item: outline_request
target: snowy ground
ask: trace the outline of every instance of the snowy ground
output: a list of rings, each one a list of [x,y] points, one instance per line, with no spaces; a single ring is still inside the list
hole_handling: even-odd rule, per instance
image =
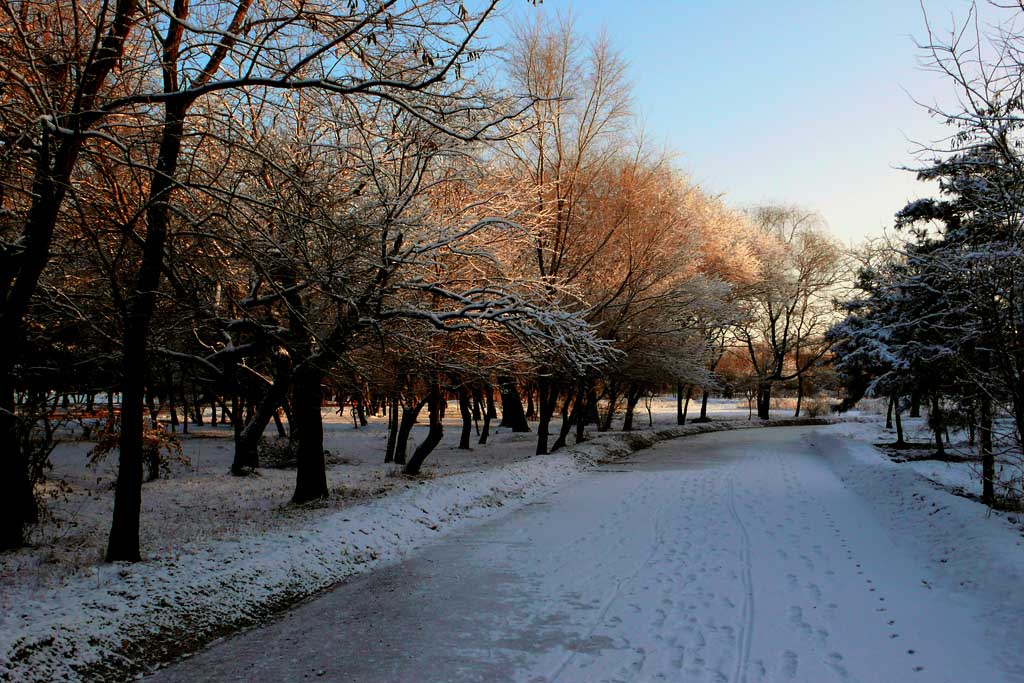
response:
[[[64,479],[68,491],[50,505],[56,521],[44,527],[36,547],[0,556],[0,680],[53,680],[64,676],[87,677],[131,669],[188,649],[232,628],[259,622],[274,610],[381,562],[391,561],[453,529],[489,515],[506,503],[518,503],[578,472],[572,456],[532,458],[535,437],[498,430],[488,445],[466,453],[452,448],[457,430],[450,429],[445,443],[430,458],[423,477],[413,481],[397,476],[383,463],[384,431],[381,421],[358,431],[345,421],[333,419],[325,440],[336,461],[329,473],[333,497],[322,505],[288,508],[294,471],[263,470],[261,477],[229,477],[230,441],[227,428],[209,429],[182,442],[192,465],[176,468],[171,478],[145,485],[143,519],[145,563],[132,566],[105,565],[100,560],[108,522],[114,469],[110,461],[95,469],[84,466],[90,443],[64,442],[54,454],[54,476]],[[594,439],[582,452],[598,456],[623,451],[621,438],[611,433]],[[715,425],[746,423],[731,403],[714,406]],[[671,401],[654,410],[654,429],[662,429],[675,421]]]
[[[980,499],[982,491],[981,463],[976,442],[972,445],[966,431],[950,430],[950,440],[944,444],[947,454],[962,461],[935,460],[934,436],[928,426],[926,413],[923,418],[904,418],[905,439],[918,447],[898,450],[887,450],[888,455],[896,462],[900,462],[935,484],[958,494]],[[1011,507],[1020,505],[1024,484],[1024,459],[1016,447],[1013,435],[1013,426],[1008,418],[996,421],[995,476],[995,491],[997,496],[1010,502]],[[893,444],[896,438],[894,429],[878,433],[877,443]]]
[[[334,497],[324,505],[298,509],[286,507],[295,472],[266,470],[261,477],[237,479],[226,475],[231,449],[227,430],[184,442],[193,465],[175,470],[173,478],[145,486],[144,533],[147,562],[132,566],[111,566],[98,562],[108,521],[112,470],[108,464],[94,471],[83,466],[87,444],[65,443],[57,454],[56,473],[72,483],[70,494],[52,507],[59,518],[80,523],[46,528],[56,541],[54,551],[42,546],[0,558],[4,573],[0,588],[0,681],[83,680],[123,680],[124,672],[191,650],[219,634],[266,621],[268,616],[304,597],[374,567],[373,577],[396,577],[391,585],[409,594],[419,582],[403,580],[405,570],[387,568],[446,537],[525,505],[526,511],[547,506],[546,494],[580,478],[580,466],[599,458],[618,457],[649,444],[674,423],[674,404],[666,400],[653,405],[654,429],[648,429],[645,412],[637,416],[645,432],[628,438],[613,434],[600,436],[576,454],[533,459],[534,435],[497,434],[489,445],[465,454],[452,448],[458,430],[450,428],[446,443],[429,459],[428,476],[420,481],[393,477],[382,463],[384,434],[380,421],[356,432],[346,420],[331,420],[327,441],[337,461],[329,472]],[[986,515],[977,503],[949,496],[914,471],[924,463],[893,464],[866,443],[892,440],[875,423],[830,428],[844,431],[846,467],[864,461],[845,483],[860,486],[870,506],[879,507],[878,491],[900,502],[889,521],[901,524],[899,534],[926,537],[939,554],[929,560],[944,569],[957,566],[967,586],[993,586],[1020,606],[1009,583],[1021,558],[994,555],[1020,542],[1015,534],[1007,543],[1008,515]],[[712,404],[713,426],[754,426],[734,401]],[[775,437],[760,439],[775,430],[750,431],[751,455],[778,454]],[[961,555],[947,549],[973,543],[967,564],[958,565]],[[395,623],[392,639],[403,643],[411,626]],[[728,512],[709,506],[709,530]],[[755,488],[742,505],[757,505],[761,491]],[[590,507],[618,509],[612,497]],[[702,479],[692,486],[713,488],[714,480]],[[704,460],[730,460],[729,453]],[[919,509],[906,517],[907,506]]]
[[[156,562],[178,554],[196,552],[277,529],[300,526],[334,511],[410,486],[408,481],[395,476],[395,467],[383,464],[387,427],[385,418],[370,418],[370,426],[355,430],[347,410],[343,417],[325,409],[325,448],[333,455],[327,478],[333,495],[326,503],[298,509],[287,506],[294,487],[295,470],[262,469],[257,477],[235,478],[228,474],[233,451],[232,432],[230,426],[191,428],[191,435],[177,435],[188,464],[172,463],[171,477],[144,485],[141,535],[145,557]],[[52,456],[52,498],[48,504],[49,521],[34,530],[31,548],[0,555],[0,609],[9,609],[12,594],[21,599],[23,590],[45,591],[100,570],[111,517],[117,453],[110,454],[96,466],[87,465],[93,442],[69,440],[59,443]],[[493,429],[488,444],[468,452],[456,449],[461,423],[448,418],[444,441],[426,461],[422,477],[433,478],[497,467],[531,457],[536,445],[536,433],[514,434],[506,429]],[[651,415],[654,430],[675,424],[675,402],[670,397],[653,401]],[[709,413],[715,420],[747,418],[735,401],[712,400]],[[642,402],[634,422],[639,430],[651,429]],[[410,453],[426,433],[426,425],[417,425],[410,440]]]
[[[1024,636],[1014,627],[1024,603],[1022,532],[1009,517],[942,490],[903,465],[892,463],[867,444],[880,438],[877,424],[845,424],[832,427],[736,431],[665,442],[623,461],[571,477],[507,515],[459,531],[421,553],[350,582],[293,611],[268,627],[241,634],[154,676],[153,683],[241,680],[410,681],[529,681],[533,682],[664,681],[951,682],[1024,680]]]

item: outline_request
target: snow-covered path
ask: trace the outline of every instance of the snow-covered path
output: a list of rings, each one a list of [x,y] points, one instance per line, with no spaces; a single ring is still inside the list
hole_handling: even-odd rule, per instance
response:
[[[153,676],[154,683],[244,680],[405,681],[499,681],[595,683],[599,681],[863,681],[1024,681],[1018,630],[975,593],[959,589],[914,546],[896,537],[883,515],[841,480],[843,442],[826,430],[784,428],[717,433],[661,444],[622,463],[580,476],[568,486],[506,516],[453,536],[411,559],[357,579],[293,611],[272,625],[237,636]]]

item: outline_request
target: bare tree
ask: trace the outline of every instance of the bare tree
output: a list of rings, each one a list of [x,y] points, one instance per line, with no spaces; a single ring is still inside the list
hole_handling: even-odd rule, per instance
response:
[[[818,215],[795,207],[765,206],[751,210],[751,219],[762,231],[764,238],[760,246],[761,267],[758,279],[742,293],[747,321],[737,328],[738,338],[746,350],[757,381],[757,411],[759,419],[769,419],[772,389],[778,383],[799,378],[824,357],[831,345],[822,338],[834,318],[832,295],[844,271],[841,249],[824,231]]]

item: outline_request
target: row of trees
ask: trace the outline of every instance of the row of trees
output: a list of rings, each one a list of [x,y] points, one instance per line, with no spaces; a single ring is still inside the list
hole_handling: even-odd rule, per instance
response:
[[[0,39],[0,323],[5,331],[0,359],[0,548],[17,547],[37,512],[33,489],[45,473],[51,434],[39,432],[58,395],[120,395],[120,414],[109,413],[105,438],[118,446],[119,470],[107,560],[138,560],[141,490],[161,407],[200,416],[202,406],[219,405],[235,425],[235,475],[258,466],[260,436],[283,409],[297,466],[294,502],[327,496],[321,408],[327,394],[387,410],[391,432],[386,456],[414,474],[442,437],[444,399],[455,396],[465,425],[460,445],[469,448],[469,416],[497,417],[496,391],[504,424],[526,430],[521,388],[537,396],[537,453],[561,447],[590,420],[605,430],[623,405],[627,429],[640,397],[666,386],[715,388],[715,366],[737,338],[748,354],[766,419],[773,384],[802,377],[825,357],[821,326],[841,258],[810,214],[785,208],[739,215],[694,187],[636,133],[623,61],[604,39],[581,41],[568,19],[549,29],[539,20],[521,24],[500,56],[478,38],[497,1],[470,8],[455,0],[379,0],[309,3],[210,0],[151,5],[129,0],[7,0]],[[426,408],[429,434],[412,454],[405,453],[409,429]],[[560,433],[549,433],[560,410]]]
[[[972,27],[973,14],[965,26],[944,37],[932,32],[925,47],[929,66],[944,76],[956,90],[958,107],[946,111],[930,110],[952,128],[947,146],[927,149],[918,177],[938,183],[939,197],[911,202],[896,214],[901,240],[871,247],[865,252],[857,283],[858,295],[845,304],[849,316],[831,331],[852,401],[867,393],[890,397],[890,411],[895,413],[899,446],[905,443],[899,414],[905,406],[925,401],[930,407],[929,421],[938,455],[944,455],[943,434],[949,426],[967,427],[979,450],[984,503],[998,505],[1000,494],[1020,496],[1021,491],[999,491],[995,469],[999,446],[1018,454],[1024,439],[1024,276],[1024,193],[1024,159],[1021,155],[1024,36],[1012,29],[1013,21],[987,35]],[[1011,416],[1012,427],[998,435],[998,415]]]

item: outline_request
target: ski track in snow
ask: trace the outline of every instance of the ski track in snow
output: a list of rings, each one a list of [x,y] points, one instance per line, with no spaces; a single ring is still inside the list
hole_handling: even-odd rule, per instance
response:
[[[588,474],[508,516],[467,531],[377,575],[366,576],[292,612],[275,625],[238,637],[156,675],[153,683],[300,678],[303,673],[335,681],[522,681],[528,683],[572,683],[672,681],[762,683],[1022,681],[1020,641],[993,607],[936,570],[915,545],[893,532],[885,514],[852,490],[843,442],[829,434],[784,429],[723,433],[661,444],[605,471]],[[276,642],[304,643],[303,649],[270,656]],[[1019,590],[994,597],[1012,602],[1022,595]]]

